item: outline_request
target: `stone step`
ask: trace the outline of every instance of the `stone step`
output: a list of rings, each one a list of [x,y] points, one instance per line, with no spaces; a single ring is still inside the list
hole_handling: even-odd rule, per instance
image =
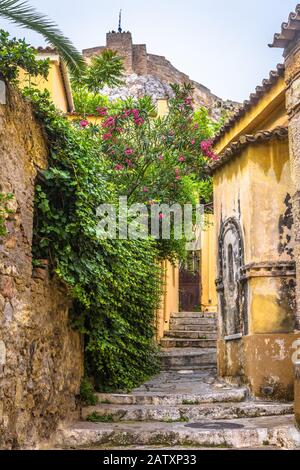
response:
[[[67,428],[62,428],[57,432],[54,442],[55,447],[70,449],[90,448],[99,446],[119,446],[123,448],[127,446],[154,446],[159,445],[168,448],[175,446],[184,446],[188,448],[192,446],[210,448],[250,448],[266,446],[275,446],[293,449],[300,445],[300,435],[294,427],[294,415],[265,417],[233,420],[220,420],[216,421],[208,420],[203,420],[193,423],[164,423],[160,422],[104,423],[78,422]]]
[[[200,369],[204,367],[212,367],[216,365],[216,348],[197,349],[199,348],[185,348],[181,349],[173,348],[167,349],[162,349],[161,356],[162,366],[163,370],[179,370],[183,369],[188,370],[195,370]]]
[[[161,346],[164,348],[215,348],[216,346],[216,342],[215,340],[203,339],[192,339],[172,338],[162,338],[160,342]]]
[[[198,339],[217,340],[217,333],[210,332],[206,331],[196,331],[190,330],[192,331],[184,330],[172,330],[165,332],[165,337],[163,338],[167,338]]]
[[[216,320],[212,318],[194,318],[185,317],[183,318],[171,318],[170,320],[170,324],[173,325],[196,325],[201,327],[209,325],[212,326],[216,326],[217,324]]]
[[[216,319],[216,313],[212,313],[196,312],[177,312],[171,314],[171,318],[209,318]]]
[[[217,326],[208,324],[204,325],[186,324],[179,324],[171,322],[169,327],[171,331],[175,331],[179,330],[184,331],[197,331],[202,333],[203,332],[210,332],[218,334],[217,333]]]
[[[95,406],[86,407],[82,409],[82,419],[86,420],[92,418],[100,422],[141,421],[178,422],[201,420],[205,419],[220,420],[261,417],[264,416],[276,416],[292,414],[294,410],[293,404],[273,403],[246,402],[242,403],[223,403],[195,405],[167,406],[139,405],[116,405],[102,404]]]
[[[164,406],[181,406],[187,404],[197,405],[217,403],[239,403],[244,401],[247,396],[247,388],[225,388],[212,390],[206,387],[202,391],[198,391],[187,393],[182,393],[178,392],[174,393],[152,392],[147,391],[143,392],[135,392],[128,394],[106,393],[100,393],[96,394],[98,399],[99,404],[120,405],[137,405],[141,406],[145,405]]]

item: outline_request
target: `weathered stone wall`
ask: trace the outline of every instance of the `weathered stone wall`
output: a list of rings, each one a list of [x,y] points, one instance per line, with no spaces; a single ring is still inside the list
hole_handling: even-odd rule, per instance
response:
[[[0,448],[35,447],[41,441],[49,438],[61,420],[70,419],[76,412],[75,395],[79,393],[80,382],[83,372],[83,362],[81,337],[70,329],[68,315],[70,302],[63,286],[54,279],[50,279],[46,268],[32,270],[32,258],[31,253],[33,225],[33,205],[35,178],[38,170],[47,167],[47,150],[42,130],[34,118],[29,104],[25,103],[15,91],[8,89],[6,105],[0,105],[0,192],[13,193],[14,197],[10,203],[11,213],[6,222],[8,233],[0,242]]]

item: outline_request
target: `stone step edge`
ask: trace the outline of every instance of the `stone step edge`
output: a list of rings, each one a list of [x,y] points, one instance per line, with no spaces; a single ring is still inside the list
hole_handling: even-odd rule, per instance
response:
[[[169,424],[165,423],[144,423],[141,428],[141,423],[108,424],[104,423],[99,424],[79,422],[68,428],[62,428],[57,431],[53,444],[55,447],[70,448],[85,448],[107,444],[121,447],[132,446],[159,445],[168,447],[184,445],[189,447],[193,445],[210,448],[244,448],[272,446],[288,449],[294,449],[300,446],[300,434],[293,425],[294,417],[291,415],[279,420],[272,417],[272,425],[268,424],[268,418],[253,418],[257,425],[238,429],[220,429],[216,430],[200,428],[195,429],[188,427],[182,423]],[[250,422],[246,418],[239,421]],[[202,420],[203,423],[210,420]]]
[[[201,419],[210,419],[216,421],[249,418],[291,415],[294,411],[294,407],[293,403],[277,403],[239,402],[228,402],[224,403],[215,403],[211,404],[207,403],[195,405],[181,404],[183,405],[143,405],[133,404],[129,405],[107,404],[100,404],[82,408],[81,412],[81,416],[83,420],[94,414],[103,417],[111,417],[113,422],[132,421],[144,421],[142,422],[153,421],[163,422],[170,421],[179,422],[185,419],[188,421],[193,421]]]
[[[123,394],[96,393],[99,405],[103,404],[127,406],[125,405],[136,405],[140,406],[144,403],[153,406],[167,405],[172,406],[183,406],[183,402],[193,403],[193,405],[213,404],[224,403],[239,403],[244,402],[248,395],[248,391],[246,388],[217,391],[207,394],[171,394],[155,393]]]

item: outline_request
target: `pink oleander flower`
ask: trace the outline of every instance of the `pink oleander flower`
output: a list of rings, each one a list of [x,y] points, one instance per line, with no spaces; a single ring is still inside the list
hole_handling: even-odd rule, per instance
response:
[[[137,117],[139,118],[134,118],[134,121],[137,126],[140,126],[144,124],[145,122],[145,120],[141,117]]]
[[[164,217],[164,214],[162,213],[159,214],[159,218],[161,221]]]
[[[100,116],[106,116],[107,114],[107,108],[103,107],[97,107],[96,110]]]
[[[179,175],[178,175],[174,178],[178,181],[181,180],[181,176]]]
[[[176,133],[172,130],[170,131],[169,132],[169,136],[174,136],[175,134]]]
[[[115,118],[111,116],[109,117],[102,123],[102,127],[107,128],[113,128],[115,125]]]
[[[161,155],[157,158],[161,161],[165,160],[164,159],[164,156],[162,155]]]
[[[136,118],[138,118],[140,114],[140,111],[137,109],[132,109],[131,111],[132,115]]]
[[[150,190],[146,187],[144,187],[143,190],[144,193],[148,193],[149,191]]]
[[[131,148],[127,148],[125,151],[125,155],[127,155],[128,156],[133,154],[134,152],[135,151]]]
[[[194,100],[190,97],[189,97],[185,99],[185,105],[190,106],[192,105],[193,101]]]
[[[210,151],[211,148],[213,143],[211,139],[203,141],[202,141],[200,145],[201,149],[204,154],[205,156],[209,150]]]
[[[112,134],[110,133],[104,133],[102,137],[104,141],[110,140],[112,138]]]
[[[194,138],[192,141],[191,139],[191,145],[195,145],[196,142]]]
[[[178,160],[180,162],[185,162],[186,160],[186,159],[183,155],[179,157]]]
[[[128,167],[130,167],[130,169],[133,165],[133,162],[129,159],[125,159],[126,164],[127,162]]]
[[[123,128],[119,127],[117,129],[116,127],[116,131],[119,133],[121,133],[125,130]]]
[[[89,124],[90,123],[86,120],[84,119],[80,121],[80,126],[83,128],[87,127]]]
[[[124,165],[118,164],[113,168],[117,171],[123,170],[124,167],[122,166]]]
[[[207,157],[215,161],[218,160],[218,156],[213,152],[212,151],[208,151],[206,154]]]

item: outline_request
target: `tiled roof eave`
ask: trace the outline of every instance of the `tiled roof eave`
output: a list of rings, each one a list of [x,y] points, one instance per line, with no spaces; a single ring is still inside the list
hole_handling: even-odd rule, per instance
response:
[[[261,85],[256,87],[255,92],[250,95],[249,99],[244,101],[243,105],[237,110],[223,126],[215,136],[213,140],[213,144],[216,145],[226,133],[230,129],[254,106],[255,106],[260,99],[266,94],[279,79],[279,78],[284,76],[285,68],[284,64],[278,64],[275,71],[271,71],[268,79],[263,80]]]
[[[295,11],[290,13],[287,22],[283,22],[281,26],[281,32],[274,35],[273,42],[268,46],[275,48],[284,48],[288,47],[290,43],[294,40],[300,31],[300,4],[298,4],[295,9]]]
[[[288,135],[288,127],[277,127],[270,131],[261,131],[253,135],[245,135],[240,137],[237,141],[232,143],[219,157],[219,159],[209,164],[208,167],[209,173],[212,174],[218,169],[224,165],[230,160],[240,154],[244,149],[250,145],[259,144],[263,142],[270,141],[276,139],[283,140],[287,139]]]

